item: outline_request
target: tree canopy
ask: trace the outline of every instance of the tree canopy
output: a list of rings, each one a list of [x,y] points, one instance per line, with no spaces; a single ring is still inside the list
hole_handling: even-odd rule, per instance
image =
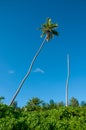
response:
[[[43,37],[45,34],[47,38],[46,37],[47,41],[48,41],[54,37],[54,35],[58,36],[59,34],[56,30],[56,29],[58,26],[58,24],[56,23],[52,23],[51,18],[47,18],[46,23],[42,24],[41,27],[42,28],[38,28],[42,31],[42,33],[41,37]]]
[[[48,102],[50,103],[46,103],[42,100],[36,97],[36,98],[34,97],[27,102],[26,106],[21,107],[23,108],[15,107],[15,106],[17,103],[18,102],[14,103],[14,106],[9,106],[3,103],[0,104],[0,130],[85,130],[86,128],[86,106],[81,105],[79,106],[75,105],[75,107],[71,105],[71,106],[66,107],[63,102],[54,102],[54,100],[52,99]],[[76,99],[77,100],[76,98],[72,98],[72,99]]]

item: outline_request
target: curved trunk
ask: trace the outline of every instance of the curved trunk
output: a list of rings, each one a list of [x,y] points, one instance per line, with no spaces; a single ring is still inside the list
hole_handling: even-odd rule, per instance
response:
[[[68,90],[69,78],[70,74],[69,61],[69,55],[67,55],[67,65],[68,63],[67,67],[68,71],[66,83],[66,106],[68,106]]]
[[[12,104],[20,91],[24,83],[30,74],[31,71],[34,63],[41,50],[43,46],[46,41],[47,35],[44,40],[36,53],[31,63],[28,71],[22,80],[20,84],[13,97],[10,103],[11,106]]]

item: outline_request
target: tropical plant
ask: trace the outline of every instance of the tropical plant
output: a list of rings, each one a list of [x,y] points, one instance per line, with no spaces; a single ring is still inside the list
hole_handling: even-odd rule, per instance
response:
[[[17,101],[14,101],[12,105],[13,106],[11,107],[18,108],[18,104]]]
[[[51,22],[51,18],[47,18],[47,19],[46,23],[42,25],[40,29],[41,29],[42,33],[42,35],[40,36],[42,36],[46,35],[43,41],[35,55],[30,65],[29,69],[24,77],[21,82],[19,86],[12,99],[10,103],[10,105],[12,105],[16,97],[20,91],[24,83],[28,77],[31,71],[35,61],[41,50],[42,49],[45,42],[48,41],[54,37],[54,35],[57,35],[58,37],[58,32],[54,29],[56,29],[57,26],[58,28],[58,24],[55,24]]]
[[[51,110],[48,106],[47,109],[37,109],[36,109],[32,111],[26,111],[26,110],[21,108],[19,109],[17,108],[16,110],[14,107],[6,105],[7,104],[0,104],[0,130],[33,130],[86,130],[86,106],[82,107],[74,107],[70,106],[66,107],[64,106],[60,106],[54,109],[52,108]],[[31,98],[33,99],[27,102],[32,102],[30,103],[40,107],[41,108],[40,99],[36,98]],[[50,99],[50,104],[51,104],[55,101],[51,100]]]
[[[83,106],[81,107],[86,106],[86,102],[85,101],[81,101],[81,106]]]
[[[42,37],[45,35],[46,35],[46,40],[48,41],[54,37],[54,35],[57,35],[58,37],[58,32],[55,30],[58,26],[58,24],[53,24],[50,18],[47,18],[47,20],[45,24],[42,24],[41,28],[39,28],[42,32],[41,38]]]
[[[69,105],[73,107],[78,107],[79,105],[79,103],[77,99],[73,97],[70,99],[70,104]]]
[[[61,107],[65,106],[64,102],[62,101],[57,103],[57,107]]]
[[[0,104],[2,104],[4,99],[5,99],[2,95],[0,98]]]
[[[56,108],[56,104],[53,99],[50,99],[49,104],[49,108],[51,109],[55,108],[54,109]]]
[[[43,101],[36,97],[33,97],[32,99],[28,101],[26,107],[25,106],[26,110],[32,111],[35,110],[39,110],[40,109],[43,102]]]

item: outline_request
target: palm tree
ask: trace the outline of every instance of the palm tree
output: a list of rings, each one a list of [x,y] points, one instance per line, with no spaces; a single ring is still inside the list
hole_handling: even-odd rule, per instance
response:
[[[41,38],[42,37],[45,35],[45,37],[43,41],[35,55],[34,58],[33,58],[31,63],[29,69],[24,77],[21,82],[13,97],[10,103],[10,105],[12,105],[14,101],[21,89],[24,83],[28,77],[32,69],[34,63],[42,48],[45,42],[48,41],[54,37],[54,35],[57,35],[58,37],[58,32],[56,31],[56,27],[58,27],[58,24],[53,23],[51,22],[51,18],[47,18],[46,23],[44,24],[42,24],[41,28],[39,28],[42,32]]]

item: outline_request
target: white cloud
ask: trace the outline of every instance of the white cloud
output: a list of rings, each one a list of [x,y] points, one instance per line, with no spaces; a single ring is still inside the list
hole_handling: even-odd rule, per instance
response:
[[[43,73],[45,73],[44,70],[40,69],[41,68],[37,68],[32,72],[39,73],[45,74]]]
[[[14,70],[9,70],[8,73],[10,74],[14,74],[15,73]]]

